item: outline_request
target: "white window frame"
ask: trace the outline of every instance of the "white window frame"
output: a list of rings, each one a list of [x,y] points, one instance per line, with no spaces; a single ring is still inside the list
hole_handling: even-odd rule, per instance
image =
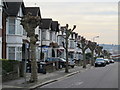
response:
[[[7,51],[8,51],[7,55],[7,59],[9,59],[9,48],[12,48],[10,47],[15,48],[15,58],[10,60],[19,60],[17,59],[17,55],[18,51],[20,55],[20,59],[19,61],[21,61],[22,60],[22,47],[9,46],[8,48],[7,46]],[[17,48],[21,49],[17,51]],[[21,53],[21,54],[20,54],[20,53]]]
[[[2,29],[2,8],[0,6],[0,29]]]
[[[46,40],[46,30],[42,30],[41,37],[42,35],[42,40]]]
[[[8,34],[10,35],[15,35],[16,33],[16,18],[14,17],[9,17],[8,20]],[[14,27],[15,29],[14,32],[15,30],[14,34],[12,33],[10,33],[10,19],[14,19],[15,20]]]
[[[21,61],[22,59],[22,47],[16,47],[16,52],[15,50],[16,54],[16,61],[17,60]],[[20,59],[17,58],[18,57],[17,54],[21,56],[19,57]],[[18,49],[18,50],[17,51],[17,49]]]
[[[9,56],[10,55],[9,52],[9,48],[14,48],[15,49],[14,45],[13,47],[11,46],[12,47],[8,47],[8,59],[11,60],[15,60],[16,58],[16,56],[15,51],[14,54],[15,54],[14,59],[10,59]]]
[[[15,35],[23,35],[23,28],[21,24],[20,26],[20,18],[17,18],[16,21],[16,30],[15,28],[16,32]]]

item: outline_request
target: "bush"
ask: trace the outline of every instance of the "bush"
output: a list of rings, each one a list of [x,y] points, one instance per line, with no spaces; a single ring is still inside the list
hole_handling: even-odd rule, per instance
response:
[[[17,64],[18,65],[20,61],[14,60],[1,59],[0,58],[0,62],[2,65],[2,72],[6,72],[6,73],[14,71],[14,69],[15,67],[13,66]]]
[[[2,80],[3,82],[16,79],[19,78],[19,71],[18,70],[20,65],[20,61],[14,60],[0,59],[0,62],[2,66],[1,67],[2,71],[1,69],[2,73]]]

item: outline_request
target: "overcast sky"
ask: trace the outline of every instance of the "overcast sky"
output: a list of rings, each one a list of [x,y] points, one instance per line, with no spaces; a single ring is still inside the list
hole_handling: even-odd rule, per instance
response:
[[[58,21],[62,27],[63,26],[67,24],[71,25],[70,26],[71,29],[74,24],[78,26],[77,27],[75,31],[76,32],[85,37],[86,39],[91,40],[96,36],[99,36],[99,38],[96,38],[95,41],[96,41],[100,44],[118,44],[118,0],[69,0],[69,3],[68,0],[64,0],[64,2],[62,2],[62,0],[58,1],[60,0],[44,0],[44,3],[43,0],[32,0],[28,2],[28,0],[25,3],[26,6],[39,6],[41,11],[42,18],[51,18],[55,21]],[[25,1],[27,0],[23,0]]]

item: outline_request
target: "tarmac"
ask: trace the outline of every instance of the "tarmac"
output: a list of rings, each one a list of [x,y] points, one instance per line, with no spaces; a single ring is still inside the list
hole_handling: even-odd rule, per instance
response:
[[[28,83],[30,77],[30,73],[26,73],[26,81],[24,77],[14,80],[2,83],[2,86],[3,90],[5,89],[14,88],[14,89],[17,88],[25,88],[25,90],[28,89],[26,90],[34,89],[38,87],[40,87],[47,84],[60,80],[73,75],[79,73],[88,69],[93,68],[89,65],[91,64],[88,64],[86,69],[82,68],[82,66],[75,66],[74,68],[70,68],[69,71],[69,73],[65,73],[65,68],[59,70],[49,73],[44,74],[40,73],[38,73],[38,81],[35,83]]]

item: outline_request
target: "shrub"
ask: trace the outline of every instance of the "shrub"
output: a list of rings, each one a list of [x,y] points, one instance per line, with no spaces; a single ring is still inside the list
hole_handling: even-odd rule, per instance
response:
[[[14,71],[14,67],[15,69],[14,65],[19,64],[20,61],[14,60],[1,59],[0,58],[0,62],[2,65],[2,71],[7,73],[10,72]]]

